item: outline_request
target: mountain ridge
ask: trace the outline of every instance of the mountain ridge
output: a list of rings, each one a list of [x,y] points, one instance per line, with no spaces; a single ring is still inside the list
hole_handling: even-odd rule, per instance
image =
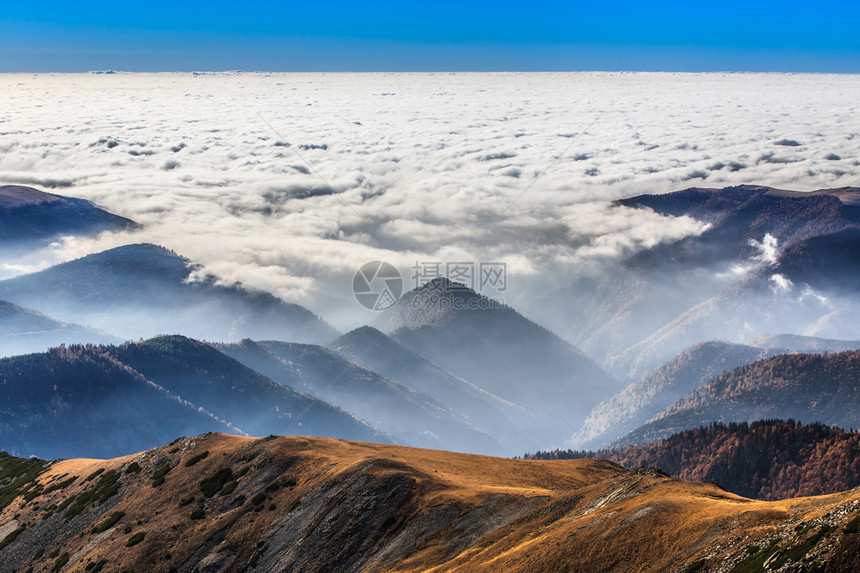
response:
[[[47,193],[31,187],[16,185],[0,185],[0,243],[19,244],[29,241],[45,242],[61,235],[91,235],[106,231],[122,231],[138,229],[140,226],[135,222],[108,212],[86,200]]]
[[[98,344],[117,343],[121,341],[109,334],[81,325],[59,321],[45,315],[35,310],[19,306],[9,302],[0,300],[0,358],[10,356],[44,351],[61,344],[94,343]]]
[[[612,443],[614,448],[662,440],[672,434],[716,422],[750,422],[761,419],[780,418],[822,423],[847,428],[860,428],[860,383],[860,351],[848,351],[832,354],[787,354],[761,360],[740,367],[715,377],[677,402],[663,410],[646,423]]]
[[[0,429],[0,449],[44,456],[114,456],[186,433],[217,430],[248,434],[252,433],[297,432],[392,442],[392,438],[339,408],[271,380],[224,355],[205,343],[179,336],[164,336],[115,346],[73,345],[52,349],[47,352],[0,359],[0,410],[3,414]]]
[[[702,327],[706,332],[678,333],[679,340],[658,352],[646,348],[667,335],[674,325],[693,321],[697,313],[703,313],[724,298],[742,294],[736,287],[752,276],[766,296],[786,283],[770,277],[781,273],[776,257],[782,254],[784,262],[793,257],[802,242],[816,246],[827,236],[846,239],[829,253],[828,260],[857,247],[850,240],[860,228],[859,187],[850,187],[806,193],[786,191],[756,185],[743,185],[721,189],[694,188],[663,194],[640,195],[614,202],[615,209],[649,209],[668,217],[688,217],[708,225],[700,233],[640,250],[594,276],[587,276],[543,298],[534,315],[597,359],[615,375],[628,380],[636,379],[694,342],[724,337],[739,342],[750,336],[771,331],[804,333],[792,324],[759,324],[750,318],[747,332],[741,331],[745,307],[755,311],[759,301],[752,300],[737,312],[738,327],[733,331],[711,329],[720,320],[714,319]],[[824,268],[850,269],[851,284],[857,284],[854,259],[845,254],[849,264],[839,267],[821,262]],[[634,355],[656,355],[643,367],[629,373],[628,366],[642,361]],[[811,319],[825,316],[827,308],[805,308]],[[838,338],[857,338],[844,330],[835,337],[833,332],[820,335]],[[817,289],[819,273],[807,272],[811,285]],[[802,281],[789,278],[798,284],[794,298],[802,297]],[[815,265],[819,258],[812,256],[808,260]],[[827,254],[826,247],[814,251]],[[839,283],[832,279],[827,286]]]
[[[236,340],[244,337],[297,339],[311,341],[327,341],[339,336],[338,332],[316,315],[302,306],[284,301],[267,292],[249,290],[239,285],[221,286],[215,277],[201,273],[200,268],[187,259],[164,247],[144,243],[121,246],[54,266],[39,272],[0,281],[0,298],[73,322],[88,324],[127,338],[146,338],[166,332],[181,332],[193,337],[207,339]]]
[[[244,342],[238,344],[217,346],[225,353],[281,383],[292,384],[308,394],[340,407],[369,422],[374,426],[412,445],[454,450],[502,454],[499,442],[482,428],[455,410],[426,395],[350,362],[331,350],[319,346],[276,341]]]
[[[585,441],[576,447],[602,447],[640,426],[689,393],[696,390],[718,374],[781,352],[777,349],[769,348],[765,349],[719,341],[709,341],[696,344],[684,350],[667,362],[626,387],[618,393],[596,406],[589,415],[579,433]]]
[[[26,461],[0,456],[0,469],[16,479],[1,507],[0,519],[9,526],[0,551],[0,569],[21,570],[32,564],[36,569],[226,571],[308,570],[313,571],[466,570],[604,570],[608,563],[619,570],[658,571],[713,571],[746,567],[769,559],[780,564],[814,566],[838,573],[851,571],[858,556],[859,491],[780,502],[753,501],[726,492],[715,485],[674,480],[653,469],[627,470],[603,460],[525,461],[317,438],[273,436],[261,439],[207,434],[175,440],[169,445],[113,460]]]
[[[682,431],[663,440],[614,450],[541,452],[524,456],[525,459],[576,459],[582,457],[605,459],[632,469],[643,466],[656,467],[679,479],[717,483],[728,491],[752,498],[772,501],[802,496],[829,494],[860,487],[860,463],[857,456],[860,451],[860,433],[816,423],[805,425],[789,420],[762,420],[751,422],[712,423],[708,426]]]

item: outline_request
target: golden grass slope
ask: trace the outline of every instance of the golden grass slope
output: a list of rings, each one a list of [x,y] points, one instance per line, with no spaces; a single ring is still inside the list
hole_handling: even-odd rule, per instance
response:
[[[764,560],[777,569],[823,566],[825,571],[853,571],[860,556],[860,491],[833,495],[763,503],[729,494],[714,485],[673,480],[655,470],[628,471],[602,460],[526,461],[318,438],[293,437],[247,438],[207,433],[132,456],[110,460],[74,460],[54,462],[39,478],[38,495],[17,498],[0,513],[0,537],[19,531],[0,551],[0,571],[200,571],[720,571],[759,571]]]

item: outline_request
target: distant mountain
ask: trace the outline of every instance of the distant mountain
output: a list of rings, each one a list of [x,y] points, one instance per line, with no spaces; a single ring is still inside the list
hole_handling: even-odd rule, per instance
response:
[[[641,379],[629,385],[617,394],[597,405],[589,415],[579,433],[584,441],[577,447],[598,448],[605,446],[643,424],[666,408],[703,385],[715,376],[780,352],[772,348],[765,349],[719,341],[710,341],[691,346]]]
[[[216,346],[224,353],[277,381],[294,387],[351,412],[380,429],[411,445],[422,447],[497,454],[503,453],[500,443],[464,416],[428,396],[385,378],[373,371],[359,367],[330,350],[317,346],[268,341],[256,343],[249,340],[244,340],[237,344],[224,344]]]
[[[448,279],[438,279],[405,294],[387,314],[387,330],[395,341],[459,377],[468,380],[482,389],[522,408],[525,413],[512,422],[523,431],[524,438],[536,443],[561,444],[568,440],[594,405],[619,390],[619,383],[587,356],[549,331],[530,321],[509,307],[500,305]]]
[[[74,346],[0,360],[0,449],[22,456],[37,455],[44,458],[71,456],[104,457],[128,454],[155,444],[173,440],[177,436],[214,430],[237,431],[210,413],[192,404],[105,354],[101,348]]]
[[[646,423],[618,440],[612,446],[617,447],[659,441],[675,433],[716,422],[750,422],[761,419],[793,419],[808,422],[819,422],[844,428],[860,428],[860,350],[833,354],[794,354],[777,356],[743,366],[718,376],[663,411]]]
[[[255,435],[267,435],[275,432],[339,437],[390,442],[390,438],[344,411],[270,380],[200,342],[176,335],[117,346],[69,346],[40,353],[0,360],[0,449],[24,455],[93,457],[126,454],[164,440],[191,433],[222,430]]]
[[[677,192],[657,195],[642,195],[618,201],[618,205],[651,209],[661,214],[675,216],[688,216],[710,223],[710,227],[702,234],[686,238],[676,243],[662,245],[635,255],[628,264],[641,268],[648,268],[653,265],[680,264],[710,265],[720,260],[733,261],[756,254],[756,247],[750,241],[761,241],[764,236],[770,234],[781,245],[788,245],[803,240],[860,227],[860,188],[850,187],[809,192],[795,192],[754,185],[741,185],[722,189],[692,188]]]
[[[275,381],[251,369],[207,344],[181,336],[161,336],[145,341],[106,348],[107,353],[163,387],[230,422],[248,435],[264,435],[274,433],[342,437],[351,439],[389,442],[389,438],[354,416],[330,404]]]
[[[107,231],[118,231],[135,229],[138,225],[131,220],[112,214],[97,207],[89,201],[46,193],[30,187],[14,185],[0,186],[0,249],[35,242],[46,242],[62,235],[92,235]]]
[[[25,308],[5,301],[0,301],[0,357],[44,351],[62,344],[89,343],[101,344],[120,342],[114,336],[79,325],[57,321],[34,310]]]
[[[674,477],[686,480],[715,482],[728,491],[756,499],[775,500],[804,496],[829,494],[860,487],[860,433],[818,424],[804,425],[792,421],[767,420],[745,423],[714,424],[677,433],[662,441],[628,447],[621,450],[603,450],[596,452],[555,451],[526,455],[526,459],[571,459],[591,457],[609,460],[631,469],[644,466],[657,467]]]
[[[0,281],[0,298],[35,309],[63,320],[91,325],[126,338],[139,338],[165,333],[180,333],[198,338],[214,340],[236,340],[246,337],[310,341],[330,341],[339,334],[305,307],[285,302],[267,293],[249,290],[239,285],[223,286],[212,276],[202,275],[192,262],[162,247],[149,244],[136,244],[123,246],[58,265],[36,273]]]
[[[387,378],[429,396],[466,416],[480,426],[488,430],[514,451],[523,442],[522,433],[516,429],[512,420],[522,416],[523,412],[521,408],[486,391],[468,381],[453,375],[421,356],[407,349],[376,328],[364,326],[347,333],[331,343],[329,347],[352,362],[376,372]]]
[[[860,349],[860,340],[839,340],[788,334],[764,334],[746,339],[745,344],[764,349],[778,348],[793,353],[829,353]]]
[[[637,253],[596,276],[584,278],[538,302],[533,309],[540,320],[607,366],[612,373],[633,381],[692,343],[721,338],[740,341],[772,325],[747,320],[745,333],[743,320],[719,331],[720,320],[711,309],[725,307],[718,297],[731,297],[738,285],[755,276],[759,298],[746,300],[736,316],[743,316],[746,309],[756,309],[762,300],[770,300],[787,282],[770,278],[777,274],[797,276],[797,299],[803,294],[802,283],[821,286],[823,280],[814,281],[816,264],[826,271],[817,275],[820,280],[836,273],[826,286],[839,286],[849,274],[850,284],[858,284],[855,237],[860,227],[860,188],[846,188],[806,193],[784,191],[765,187],[745,185],[716,190],[696,188],[659,195],[644,195],[618,201],[615,208],[651,209],[664,216],[686,216],[708,224],[704,231],[674,242],[656,245]],[[817,253],[831,249],[824,259],[806,257],[808,273],[790,261],[800,260],[801,244],[807,244]],[[796,323],[791,312],[782,312],[775,320],[777,332],[791,332]],[[825,306],[816,307],[807,299],[804,321],[827,314]],[[774,316],[771,308],[765,318]]]

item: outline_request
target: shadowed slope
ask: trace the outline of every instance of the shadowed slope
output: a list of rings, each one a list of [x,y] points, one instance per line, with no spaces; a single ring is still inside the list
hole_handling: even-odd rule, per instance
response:
[[[426,359],[402,346],[382,332],[372,327],[364,326],[347,333],[331,343],[329,347],[353,362],[370,369],[390,379],[427,395],[467,416],[476,423],[500,438],[511,451],[526,441],[511,420],[523,415],[521,408],[486,391],[468,381],[453,375]]]
[[[288,384],[351,412],[380,429],[411,445],[487,453],[500,453],[501,447],[493,437],[457,412],[425,395],[349,362],[330,350],[317,346],[268,341],[261,342],[243,341],[237,344],[217,346],[221,350],[246,365],[284,384]]]

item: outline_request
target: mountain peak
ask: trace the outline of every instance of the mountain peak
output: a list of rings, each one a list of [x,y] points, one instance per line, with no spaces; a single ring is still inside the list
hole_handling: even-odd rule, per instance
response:
[[[422,360],[419,357],[401,346],[382,331],[370,326],[361,326],[339,337],[329,344],[329,348],[340,353],[346,353],[353,362],[363,363],[359,356],[370,353],[383,356],[390,360],[399,359],[404,361],[413,360]]]
[[[11,209],[34,205],[39,205],[49,203],[54,203],[62,201],[62,197],[41,191],[31,187],[15,185],[0,186],[0,208],[5,209]]]
[[[0,186],[0,242],[12,245],[25,243],[29,241],[44,242],[58,236],[69,235],[92,235],[107,231],[114,232],[139,228],[138,224],[133,221],[105,211],[86,199],[50,194],[31,187],[13,185]]]
[[[155,270],[164,271],[170,270],[181,275],[184,280],[195,263],[189,259],[165,247],[150,243],[135,243],[118,246],[101,252],[91,254],[65,264],[73,265],[90,263],[107,264],[116,267],[127,267],[137,273],[148,272]]]
[[[421,291],[426,290],[451,289],[456,288],[471,290],[464,284],[455,282],[446,277],[436,277],[423,285],[413,290]]]
[[[163,246],[151,243],[134,243],[119,246],[96,254],[95,256],[113,257],[114,256],[125,257],[134,255],[157,256],[176,259],[189,260],[174,251]]]
[[[447,294],[451,296],[470,297],[482,297],[475,290],[463,283],[453,281],[446,277],[437,277],[414,289],[410,292],[422,295],[429,294]]]
[[[388,337],[383,332],[376,328],[368,325],[363,325],[348,332],[339,337],[333,344],[336,345],[340,342],[346,343],[347,341],[351,342],[365,340],[375,340],[381,337]]]
[[[405,293],[397,303],[387,314],[386,331],[390,332],[404,326],[411,328],[430,325],[439,326],[449,322],[455,314],[466,312],[489,311],[507,309],[503,304],[479,294],[464,284],[452,281],[448,278],[438,277],[417,288]]]

